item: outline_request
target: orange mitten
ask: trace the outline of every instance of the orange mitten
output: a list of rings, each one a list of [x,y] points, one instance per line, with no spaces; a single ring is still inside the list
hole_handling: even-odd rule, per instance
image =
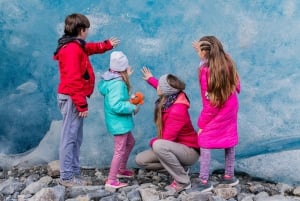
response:
[[[134,104],[135,105],[142,105],[144,102],[144,97],[142,93],[140,92],[136,92],[136,93],[132,95],[130,99],[130,103]]]

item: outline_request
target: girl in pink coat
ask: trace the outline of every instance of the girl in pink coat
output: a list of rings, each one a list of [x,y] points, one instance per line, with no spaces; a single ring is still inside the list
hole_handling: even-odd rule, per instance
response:
[[[225,173],[222,182],[233,186],[238,184],[238,179],[234,177],[235,147],[238,143],[237,116],[239,107],[237,95],[240,91],[239,77],[233,60],[226,54],[220,41],[215,36],[205,36],[198,41],[194,41],[192,45],[196,51],[201,61],[199,69],[199,83],[201,90],[201,94],[203,107],[198,119],[198,125],[199,129],[198,134],[198,143],[200,147],[201,156],[200,157],[200,175],[199,190],[203,192],[211,190],[213,188],[209,181],[209,173],[211,157],[211,149],[225,149]]]

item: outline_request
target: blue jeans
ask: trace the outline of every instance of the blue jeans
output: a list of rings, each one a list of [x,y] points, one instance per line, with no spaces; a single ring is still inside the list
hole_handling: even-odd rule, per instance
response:
[[[80,148],[82,143],[83,135],[83,119],[77,115],[79,114],[75,106],[72,101],[70,96],[62,94],[58,94],[58,105],[62,115],[63,119],[61,131],[60,146],[59,154],[60,164],[60,178],[64,180],[70,179],[75,175],[80,175],[80,170],[79,162]]]

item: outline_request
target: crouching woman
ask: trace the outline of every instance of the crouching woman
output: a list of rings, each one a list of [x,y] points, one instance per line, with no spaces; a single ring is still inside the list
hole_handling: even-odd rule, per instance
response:
[[[142,72],[144,76],[143,78],[146,82],[157,90],[158,99],[155,103],[154,118],[157,129],[157,137],[151,139],[150,144],[151,149],[139,153],[136,157],[136,163],[145,169],[152,170],[158,170],[165,169],[174,179],[170,185],[165,188],[168,190],[173,190],[176,192],[191,188],[191,184],[188,172],[188,167],[194,164],[199,159],[199,149],[197,141],[197,134],[192,124],[188,110],[190,106],[189,99],[183,90],[185,89],[185,83],[172,74],[168,74],[161,76],[158,81],[147,67],[143,67]]]

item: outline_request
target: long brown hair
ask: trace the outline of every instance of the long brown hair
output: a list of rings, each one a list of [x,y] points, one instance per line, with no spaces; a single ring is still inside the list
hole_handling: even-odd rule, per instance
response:
[[[162,117],[162,113],[163,107],[168,97],[167,95],[161,94],[156,104],[154,112],[154,121],[157,127],[157,135],[159,139],[162,138],[162,130],[163,126]],[[179,79],[179,78],[174,75],[170,74],[168,74],[166,78],[169,85],[174,88],[180,90],[178,91],[183,91],[185,88],[185,83]]]
[[[208,94],[210,102],[215,106],[222,106],[230,95],[235,91],[239,78],[235,65],[232,59],[226,54],[220,41],[214,36],[206,36],[199,39],[201,52],[202,51],[206,51],[206,56],[208,60],[209,69],[208,90]],[[201,45],[202,41],[203,45]]]

